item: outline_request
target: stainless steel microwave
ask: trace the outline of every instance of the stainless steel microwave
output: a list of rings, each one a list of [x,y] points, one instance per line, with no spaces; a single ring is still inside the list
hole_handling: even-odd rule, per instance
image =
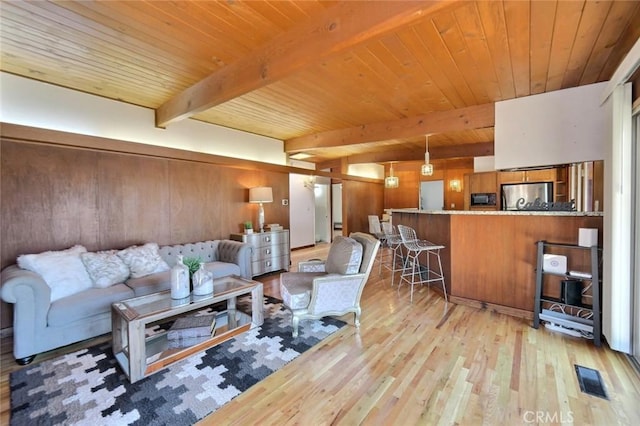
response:
[[[471,206],[496,206],[496,193],[471,193]]]

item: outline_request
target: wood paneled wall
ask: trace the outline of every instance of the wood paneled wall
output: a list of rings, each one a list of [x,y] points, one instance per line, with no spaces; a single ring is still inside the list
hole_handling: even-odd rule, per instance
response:
[[[352,232],[369,232],[368,215],[376,215],[381,216],[383,212],[384,189],[383,184],[352,181],[343,181],[342,197],[343,207],[343,235],[347,235]]]
[[[536,242],[541,240],[559,243],[578,244],[578,228],[598,228],[599,245],[602,246],[602,217],[578,216],[525,215],[453,215],[451,224],[452,232],[451,250],[452,262],[451,295],[509,307],[524,311],[532,312],[534,306],[536,258],[537,252]],[[578,258],[578,254],[572,252],[569,261],[569,269],[588,271],[582,258]]]
[[[384,189],[384,208],[419,208],[420,190],[420,182],[427,181],[443,180],[444,184],[444,210],[464,210],[464,174],[473,173],[473,159],[456,159],[454,160],[438,160],[430,162],[434,165],[434,175],[426,177],[420,174],[422,162],[405,162],[394,164],[394,175],[399,178],[399,188]],[[452,191],[449,184],[451,180],[460,180],[462,192]],[[389,176],[389,166],[385,165],[385,176]]]
[[[61,249],[80,243],[90,250],[117,248],[152,241],[162,245],[225,238],[232,232],[239,232],[244,220],[257,220],[257,206],[248,203],[248,187],[263,185],[273,186],[274,199],[288,198],[288,174],[243,170],[203,163],[17,142],[2,140],[2,268],[13,263],[19,254]],[[289,226],[288,210],[277,203],[265,204],[266,214],[274,221]]]
[[[257,224],[258,205],[248,204],[248,188],[265,185],[273,187],[274,203],[265,204],[265,215],[273,222],[289,227],[289,206],[282,206],[280,199],[289,198],[289,173],[242,169],[196,161],[60,146],[24,141],[2,139],[0,143],[1,166],[0,199],[2,205],[0,259],[2,268],[14,263],[18,255],[66,248],[80,243],[90,251],[125,247],[146,242],[156,242],[161,245],[229,238],[230,232],[241,232],[243,221],[250,220]],[[0,328],[10,327],[12,320],[12,305],[1,302]]]

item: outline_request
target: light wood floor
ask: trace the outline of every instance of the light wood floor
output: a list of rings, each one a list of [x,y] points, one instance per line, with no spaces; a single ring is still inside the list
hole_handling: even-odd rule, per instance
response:
[[[423,288],[415,294],[413,304],[409,303],[408,288],[392,289],[388,270],[380,276],[376,264],[362,297],[363,312],[359,329],[354,328],[352,315],[344,316],[347,326],[201,421],[203,425],[236,424],[248,425],[295,424],[304,425],[355,424],[404,425],[458,424],[463,425],[572,424],[581,425],[640,425],[640,378],[625,356],[606,347],[596,348],[591,342],[541,329],[535,331],[528,322],[504,315],[459,305],[446,305],[439,292]],[[3,339],[0,360],[0,416],[3,425],[8,423],[9,402],[8,375],[20,367],[12,360],[10,339]],[[599,370],[604,380],[610,401],[582,393],[576,378],[574,363]],[[328,245],[292,252],[294,265],[300,260],[325,256]],[[37,362],[95,343],[94,339],[35,357]],[[278,274],[262,277],[266,294],[279,297]]]

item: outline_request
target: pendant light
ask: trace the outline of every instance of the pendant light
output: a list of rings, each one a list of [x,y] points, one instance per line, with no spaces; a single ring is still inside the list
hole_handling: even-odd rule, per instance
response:
[[[425,164],[422,165],[421,170],[421,174],[424,176],[429,176],[433,175],[433,166],[434,165],[430,164],[429,158],[428,145],[429,136],[427,134],[426,136],[426,140],[425,159]]]
[[[393,176],[393,163],[391,163],[390,166],[390,172],[389,176],[385,178],[385,188],[398,188],[399,184],[399,180],[398,177]]]

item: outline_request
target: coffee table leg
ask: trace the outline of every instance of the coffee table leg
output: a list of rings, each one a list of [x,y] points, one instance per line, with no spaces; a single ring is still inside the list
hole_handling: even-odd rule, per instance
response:
[[[252,306],[252,328],[258,326],[262,325],[264,321],[264,307],[263,286],[261,282],[259,285],[254,288],[251,292]]]
[[[228,299],[227,304],[228,326],[230,330],[236,328],[237,326],[236,302],[236,297],[232,297]]]
[[[146,360],[146,350],[144,328],[144,324],[135,320],[129,322],[128,327],[130,377],[131,384],[137,381],[144,378],[147,365]]]
[[[126,340],[126,332],[123,332],[123,328],[125,324],[124,320],[120,314],[119,310],[116,306],[112,306],[112,349],[115,356],[120,353],[127,344]]]

